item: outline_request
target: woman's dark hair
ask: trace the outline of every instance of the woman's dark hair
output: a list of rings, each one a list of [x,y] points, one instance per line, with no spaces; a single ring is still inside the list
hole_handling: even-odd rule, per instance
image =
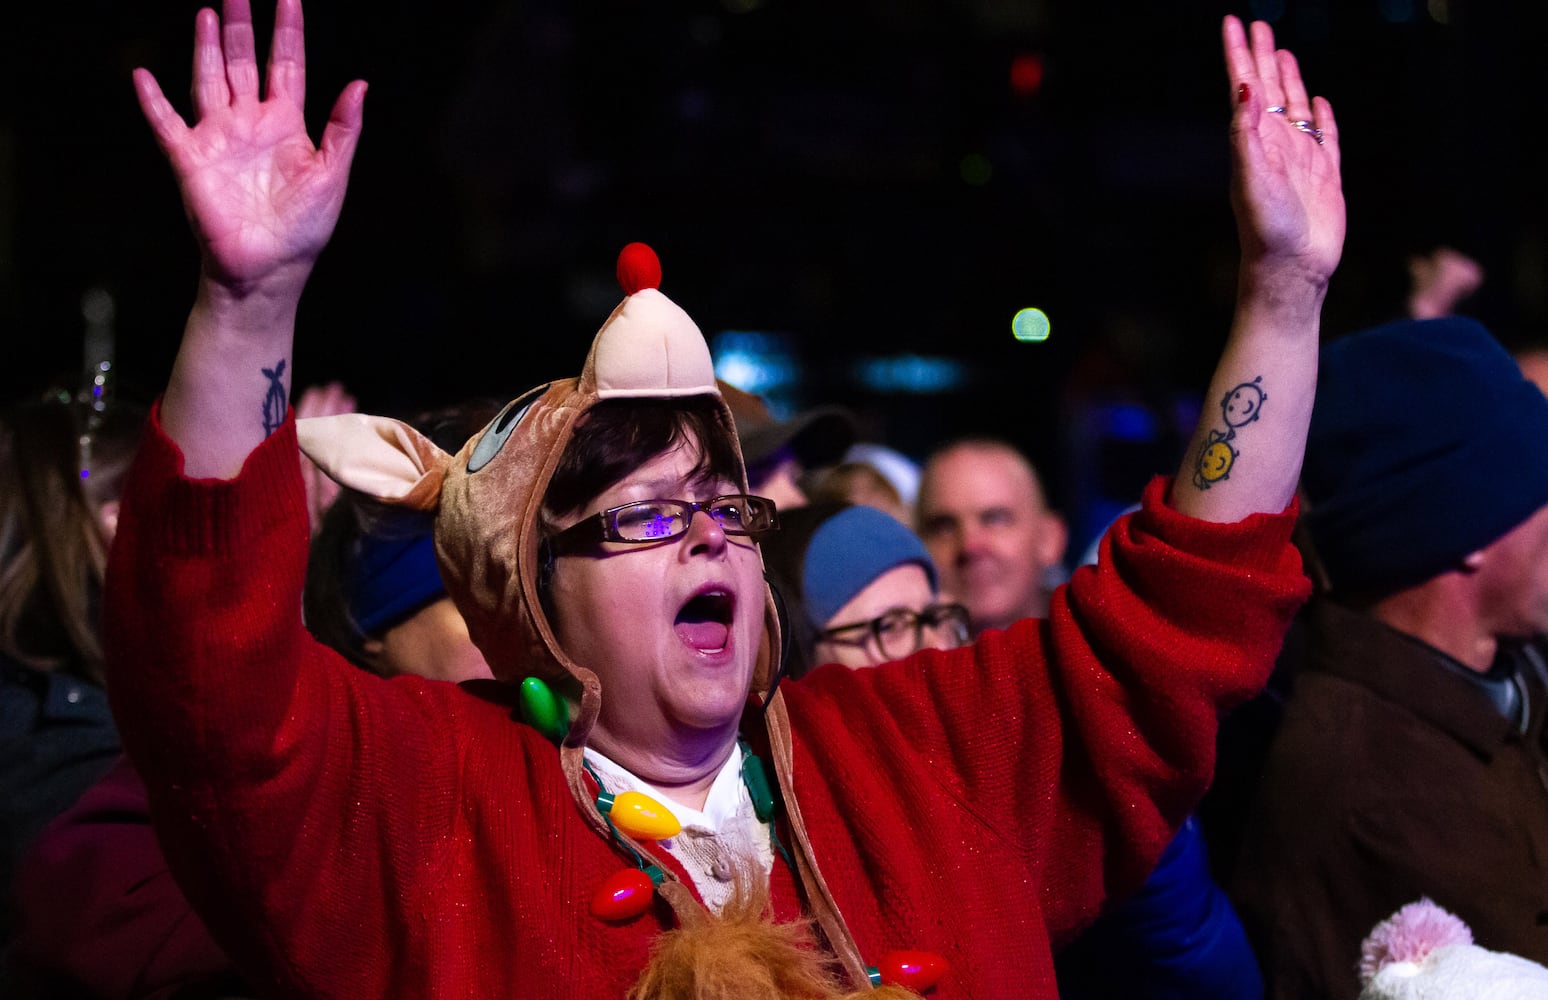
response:
[[[544,497],[544,510],[553,517],[577,511],[649,460],[687,440],[695,440],[700,451],[693,472],[698,475],[710,475],[736,482],[741,478],[741,459],[719,421],[718,400],[707,395],[674,399],[631,399],[605,400],[592,407],[580,421],[553,474]]]
[[[145,415],[144,408],[120,400],[87,421],[89,411],[66,392],[12,407],[0,419],[0,654],[37,670],[63,669],[100,685],[104,657],[99,636],[99,605],[108,547],[101,520],[102,506],[118,499],[125,474],[137,449]]]

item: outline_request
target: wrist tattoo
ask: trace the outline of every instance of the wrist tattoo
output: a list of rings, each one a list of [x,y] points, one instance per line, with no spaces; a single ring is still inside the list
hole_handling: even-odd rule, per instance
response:
[[[285,359],[281,358],[273,368],[261,368],[262,373],[269,379],[269,386],[264,400],[262,417],[265,438],[271,435],[284,423],[287,410],[287,393],[282,379],[286,364]]]
[[[1252,381],[1239,384],[1226,393],[1220,404],[1225,430],[1210,429],[1196,459],[1192,482],[1199,490],[1206,490],[1227,479],[1240,452],[1230,444],[1236,438],[1238,429],[1258,420],[1263,405],[1268,398],[1261,388],[1261,374]]]

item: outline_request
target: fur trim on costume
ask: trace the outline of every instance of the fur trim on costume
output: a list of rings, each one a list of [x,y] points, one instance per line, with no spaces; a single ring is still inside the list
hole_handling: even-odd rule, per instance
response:
[[[662,935],[654,944],[649,963],[628,996],[630,1000],[858,1000],[861,996],[878,1000],[918,1000],[919,995],[896,984],[852,993],[843,983],[843,975],[815,945],[811,921],[778,924],[772,920],[767,887],[759,880],[738,875],[732,898],[718,916],[703,910],[680,912],[683,926]]]

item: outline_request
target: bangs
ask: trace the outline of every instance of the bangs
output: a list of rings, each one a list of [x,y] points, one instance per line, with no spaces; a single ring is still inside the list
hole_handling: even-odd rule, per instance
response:
[[[740,483],[742,469],[739,455],[731,435],[720,423],[719,400],[708,395],[678,399],[618,399],[599,402],[583,416],[557,466],[544,496],[544,509],[552,515],[561,515],[580,510],[613,485],[658,455],[690,441],[697,446],[692,476]]]

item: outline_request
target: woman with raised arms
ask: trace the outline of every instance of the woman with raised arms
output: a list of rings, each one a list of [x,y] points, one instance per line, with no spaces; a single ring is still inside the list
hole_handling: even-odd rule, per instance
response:
[[[781,642],[757,539],[778,526],[773,505],[747,493],[737,440],[697,327],[661,292],[655,255],[635,245],[619,259],[625,299],[601,327],[580,375],[525,392],[454,456],[391,423],[350,415],[301,429],[308,454],[348,485],[436,515],[436,548],[447,584],[498,680],[491,691],[363,674],[308,637],[299,616],[308,524],[287,397],[295,315],[304,284],[338,217],[362,120],[365,83],[346,86],[316,147],[306,135],[300,2],[279,0],[266,74],[260,74],[247,0],[196,17],[192,125],[182,120],[145,69],[134,74],[141,106],[176,174],[204,262],[181,348],[125,497],[106,610],[113,696],[127,747],[146,778],[168,859],[213,931],[254,983],[273,994],[352,997],[840,996],[872,989],[933,989],[932,996],[1055,996],[1051,949],[1094,918],[1104,898],[1137,887],[1210,779],[1216,714],[1259,687],[1307,586],[1288,534],[1314,384],[1320,304],[1341,250],[1344,216],[1332,109],[1306,96],[1293,57],[1276,49],[1267,26],[1224,22],[1232,110],[1233,197],[1243,250],[1236,317],[1208,399],[1255,391],[1255,421],[1209,412],[1176,478],[1152,483],[1141,509],[1111,530],[1102,560],[1056,593],[1049,617],[864,671],[824,671],[776,686]]]

